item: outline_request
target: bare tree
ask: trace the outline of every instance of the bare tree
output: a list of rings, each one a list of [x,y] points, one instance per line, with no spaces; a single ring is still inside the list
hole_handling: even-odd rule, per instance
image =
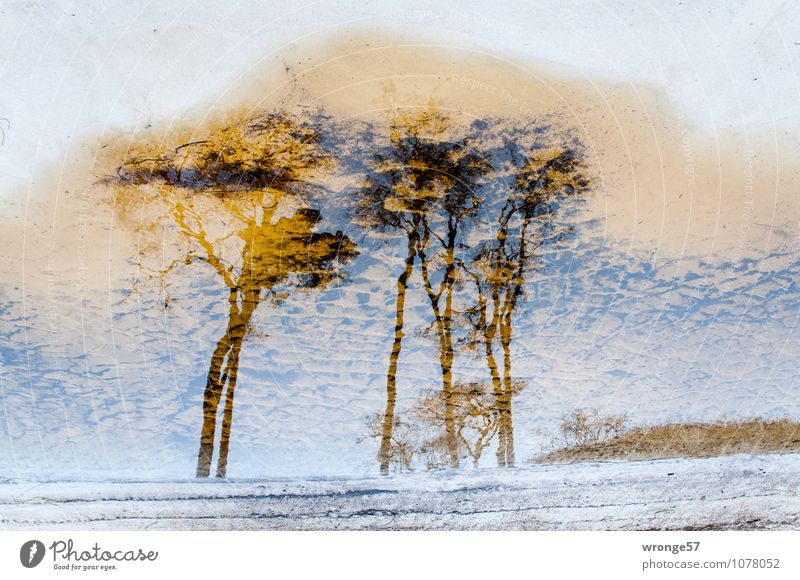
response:
[[[450,395],[454,412],[454,427],[457,437],[460,455],[465,454],[472,459],[473,467],[477,468],[483,452],[491,443],[492,439],[498,434],[501,428],[502,415],[491,385],[481,382],[455,382]],[[446,419],[446,399],[441,392],[428,391],[421,396],[415,414],[422,424],[427,425],[435,433],[442,433],[441,429]],[[443,440],[441,435],[435,435],[423,443],[422,451],[435,458]],[[516,394],[525,386],[521,381],[513,381],[512,388]],[[428,461],[429,465],[435,465],[434,461]]]
[[[446,427],[447,401],[445,394],[439,388],[429,388],[422,393],[413,409],[402,419],[396,413],[388,461],[400,469],[413,470],[415,463],[421,462],[426,469],[438,469],[450,466],[450,449]],[[455,381],[450,394],[454,420],[458,457],[471,459],[473,467],[477,468],[484,451],[496,436],[501,426],[501,416],[491,384],[484,382],[469,382]],[[357,441],[382,437],[382,415],[370,415],[365,422],[367,433]],[[513,381],[512,386],[514,395],[526,386],[520,381]]]
[[[396,413],[393,416],[393,422],[390,439],[386,450],[381,449],[381,459],[386,461],[386,472],[394,465],[397,469],[410,471],[414,469],[414,460],[420,450],[418,426],[412,421],[406,420]],[[357,444],[377,437],[382,443],[385,430],[384,421],[384,414],[377,413],[367,417],[365,421],[366,432],[357,439]]]

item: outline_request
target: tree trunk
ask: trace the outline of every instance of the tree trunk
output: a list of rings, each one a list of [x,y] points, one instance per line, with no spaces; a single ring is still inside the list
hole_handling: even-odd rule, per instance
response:
[[[203,417],[196,475],[198,477],[209,477],[217,428],[217,414],[224,388],[226,395],[217,472],[218,477],[225,477],[233,409],[234,394],[238,372],[240,351],[250,320],[259,300],[259,295],[249,291],[244,295],[238,287],[231,289],[229,300],[229,319],[225,334],[218,342],[211,359],[203,405]],[[242,305],[238,305],[240,293],[242,297]]]
[[[504,357],[504,386],[500,409],[500,428],[504,445],[503,458],[503,466],[508,467],[514,466],[515,460],[514,453],[512,407],[512,402],[513,390],[511,372],[511,359],[510,346],[512,335],[511,319],[501,323],[501,341]]]
[[[220,401],[223,387],[222,366],[226,356],[230,350],[229,334],[226,329],[226,334],[218,341],[212,356],[204,394],[203,407],[203,421],[201,430],[200,443],[196,473],[196,477],[200,478],[209,476],[212,459],[216,427],[216,419],[218,406]]]
[[[220,449],[216,477],[222,478],[226,476],[234,403],[235,390],[237,382],[240,355],[244,339],[248,331],[251,319],[260,300],[260,289],[249,288],[243,295],[240,314],[232,316],[232,321],[229,327],[229,334],[231,345],[226,366],[227,384],[225,396],[225,404],[220,439]]]
[[[497,435],[498,441],[496,454],[498,467],[502,467],[506,465],[506,449],[507,443],[503,420],[504,416],[503,412],[505,397],[504,387],[499,372],[498,366],[493,353],[492,343],[487,341],[485,346],[487,361],[490,370],[498,416],[498,426]]]
[[[455,245],[455,229],[451,228],[446,256],[445,289],[445,306],[442,323],[442,366],[443,388],[445,395],[445,428],[447,435],[447,443],[451,468],[459,468],[458,444],[455,421],[455,403],[452,382],[452,370],[454,355],[452,339],[452,309],[455,261],[454,249]]]
[[[513,333],[512,318],[519,298],[522,294],[526,264],[528,259],[527,244],[527,233],[532,217],[530,213],[526,213],[523,218],[523,222],[520,229],[519,248],[515,272],[506,289],[506,296],[499,322],[500,339],[503,352],[504,363],[503,380],[503,394],[499,402],[500,423],[499,440],[502,445],[502,451],[498,448],[498,465],[506,467],[513,467],[515,463],[512,408],[513,390],[511,371],[511,356],[510,347]]]
[[[429,275],[427,258],[425,252],[430,233],[426,230],[425,236],[420,243],[419,255],[424,286],[433,310],[439,342],[439,354],[442,377],[442,392],[445,404],[445,438],[451,467],[458,468],[459,464],[458,443],[455,416],[455,403],[452,385],[452,370],[454,355],[452,340],[452,316],[453,286],[455,282],[455,243],[457,231],[457,226],[451,222],[448,234],[448,241],[445,247],[445,272],[437,293],[433,290]],[[440,307],[440,299],[444,293],[445,305],[443,313]]]
[[[391,443],[393,430],[396,399],[396,388],[397,370],[404,334],[404,307],[407,284],[413,270],[416,252],[416,236],[413,232],[408,238],[408,252],[404,269],[397,281],[396,319],[394,340],[389,359],[389,366],[387,374],[387,385],[386,389],[387,397],[386,407],[383,419],[380,450],[379,455],[380,471],[381,475],[387,475],[389,471],[391,455]]]
[[[226,372],[227,380],[227,386],[225,396],[225,403],[220,440],[220,446],[216,477],[221,478],[226,477],[229,447],[234,403],[234,396],[237,379],[242,340],[240,337],[233,345],[229,354]]]
[[[452,343],[446,337],[442,342],[441,346],[442,354],[440,357],[442,372],[443,392],[445,396],[445,428],[447,445],[450,462],[450,466],[457,469],[459,465],[458,443],[455,416],[455,403],[452,385],[452,374],[453,354]]]

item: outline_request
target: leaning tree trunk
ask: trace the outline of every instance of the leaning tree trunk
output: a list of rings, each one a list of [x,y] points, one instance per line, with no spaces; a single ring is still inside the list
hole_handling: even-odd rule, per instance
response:
[[[224,336],[218,341],[211,360],[203,402],[203,424],[201,430],[200,444],[196,474],[197,477],[209,477],[217,428],[217,413],[224,389],[226,395],[217,472],[217,477],[224,477],[226,472],[235,389],[238,371],[241,346],[253,313],[258,303],[258,293],[254,297],[250,291],[242,297],[242,304],[239,308],[238,299],[241,291],[237,288],[232,288],[229,300],[230,306],[228,325]]]
[[[241,348],[249,327],[251,319],[260,300],[260,290],[251,288],[244,293],[241,309],[241,313],[238,318],[236,327],[232,330],[233,334],[232,345],[228,358],[228,362],[226,370],[227,378],[226,400],[223,415],[222,427],[220,437],[220,450],[216,476],[220,478],[226,477],[234,403],[235,390],[237,381]]]
[[[220,441],[220,446],[216,477],[221,478],[226,477],[228,457],[234,402],[234,397],[239,365],[239,358],[241,350],[242,338],[237,339],[232,347],[228,357],[228,363],[226,368],[227,384]]]
[[[216,429],[216,418],[223,387],[223,379],[222,367],[231,346],[227,330],[225,335],[218,341],[212,356],[204,393],[203,408],[203,421],[201,432],[196,474],[197,478],[209,476],[213,453],[214,441]]]
[[[225,333],[218,341],[212,354],[203,401],[203,421],[201,429],[200,442],[196,472],[196,478],[208,477],[210,473],[216,430],[217,413],[223,390],[227,378],[223,370],[224,365],[232,346],[232,329],[237,311],[238,288],[231,288],[229,296],[229,320]]]
[[[391,443],[393,431],[396,399],[396,390],[397,370],[404,334],[404,305],[408,281],[413,271],[416,249],[416,236],[413,232],[408,238],[408,252],[404,269],[397,281],[396,320],[393,344],[389,359],[389,366],[387,374],[387,385],[386,389],[387,399],[382,428],[380,449],[379,453],[380,471],[381,475],[387,475],[389,471],[391,455]]]

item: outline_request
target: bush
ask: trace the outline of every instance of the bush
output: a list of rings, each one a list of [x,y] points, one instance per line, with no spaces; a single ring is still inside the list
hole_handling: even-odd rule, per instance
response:
[[[534,462],[593,461],[614,459],[637,460],[648,460],[681,457],[707,457],[737,454],[799,452],[800,448],[800,423],[787,418],[777,419],[754,418],[731,421],[672,423],[623,429],[622,417],[602,417],[595,411],[588,415],[581,411],[573,411],[562,423],[562,432],[567,443],[565,448],[550,450],[530,459]]]
[[[584,446],[602,442],[621,436],[624,431],[625,417],[621,415],[613,415],[601,416],[598,410],[594,409],[588,412],[576,408],[561,420],[560,427],[566,447]]]

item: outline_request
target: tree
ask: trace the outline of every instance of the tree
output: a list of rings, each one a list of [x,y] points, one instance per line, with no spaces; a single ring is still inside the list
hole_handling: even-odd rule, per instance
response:
[[[456,251],[471,218],[480,206],[479,179],[491,169],[483,158],[472,150],[473,137],[465,135],[452,135],[450,119],[435,110],[428,109],[421,112],[409,113],[398,110],[389,127],[388,144],[375,153],[361,193],[361,206],[364,223],[382,228],[400,230],[406,235],[406,257],[404,267],[397,280],[394,338],[387,373],[387,401],[384,415],[379,458],[381,473],[388,473],[396,399],[397,368],[404,335],[404,314],[406,291],[417,258],[419,258],[423,285],[431,305],[438,342],[445,410],[446,437],[451,466],[457,467],[459,462],[452,390],[452,371],[454,358],[452,328],[454,288],[457,280]],[[437,281],[431,265],[442,262],[442,268]]]
[[[267,298],[278,301],[293,290],[323,288],[340,275],[337,267],[357,255],[355,244],[340,232],[315,233],[321,218],[320,210],[305,206],[314,191],[319,191],[314,179],[335,163],[324,146],[321,115],[310,115],[303,118],[282,111],[245,118],[211,130],[205,139],[186,142],[172,149],[159,144],[139,147],[107,182],[116,186],[119,214],[133,219],[135,207],[145,204],[151,211],[140,212],[148,217],[138,229],[144,233],[154,233],[160,224],[170,223],[183,247],[177,258],[157,273],[163,277],[183,265],[198,263],[206,265],[222,282],[227,293],[228,323],[211,355],[203,400],[203,421],[201,430],[196,475],[204,478],[210,474],[220,403],[225,396],[216,477],[226,476],[240,354],[257,306]]]
[[[559,226],[554,218],[562,198],[580,195],[588,190],[590,183],[585,174],[585,166],[578,143],[573,140],[566,145],[554,143],[554,134],[545,126],[532,130],[523,128],[510,131],[503,144],[495,153],[498,174],[505,173],[508,177],[495,183],[510,184],[502,195],[497,196],[499,210],[495,224],[495,237],[481,243],[473,250],[471,260],[461,261],[461,267],[474,284],[476,295],[475,305],[465,311],[465,317],[470,323],[471,331],[464,341],[469,348],[482,348],[489,371],[499,412],[497,459],[499,466],[513,466],[515,462],[512,413],[513,386],[511,349],[514,313],[524,295],[524,285],[531,272],[537,249],[565,234],[569,230]],[[502,375],[494,352],[498,342],[503,354]],[[535,136],[535,142],[523,145],[529,136]]]
[[[492,388],[484,382],[458,382],[453,385],[450,396],[454,419],[454,429],[457,437],[459,456],[467,456],[471,458],[473,467],[477,468],[483,452],[502,428],[503,416]],[[446,441],[441,435],[441,428],[446,419],[447,401],[443,393],[430,390],[422,394],[416,410],[416,415],[423,425],[428,427],[427,432],[434,434],[422,443],[421,452],[428,457],[428,465],[432,467],[438,466],[436,462],[437,450],[441,449]],[[512,393],[516,394],[524,388],[524,383],[514,380],[511,385]]]
[[[400,469],[413,470],[416,463],[422,462],[426,469],[440,469],[450,465],[450,450],[447,431],[445,427],[447,397],[441,390],[434,387],[423,391],[413,409],[402,419],[399,414],[394,414],[394,423],[388,457],[388,463]],[[459,459],[471,458],[473,467],[477,468],[483,452],[497,435],[501,425],[501,416],[491,384],[479,381],[455,381],[450,392],[458,454]],[[369,416],[365,422],[367,433],[357,441],[382,436],[382,414]],[[522,381],[514,380],[512,384],[513,394],[520,392],[525,386]]]

